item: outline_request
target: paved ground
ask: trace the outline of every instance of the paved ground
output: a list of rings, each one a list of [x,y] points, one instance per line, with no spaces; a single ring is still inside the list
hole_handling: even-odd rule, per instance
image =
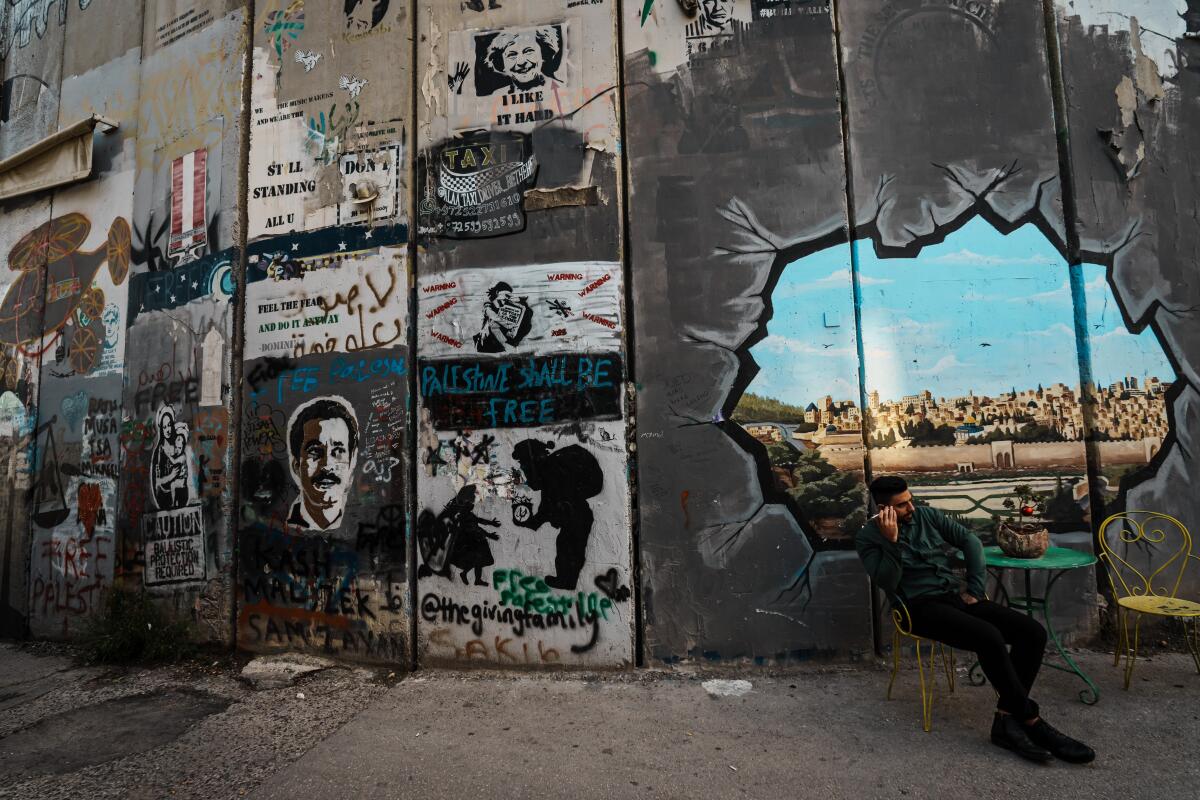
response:
[[[1200,781],[1194,742],[1200,730],[1200,679],[1186,656],[1163,655],[1141,665],[1128,694],[1104,654],[1083,653],[1080,659],[1094,673],[1103,695],[1097,707],[1080,705],[1072,677],[1049,671],[1038,688],[1047,718],[1092,742],[1101,757],[1088,767],[1028,765],[985,741],[992,692],[961,684],[955,695],[938,694],[933,733],[920,731],[915,671],[899,676],[895,701],[883,700],[887,674],[879,667],[809,668],[787,671],[645,671],[620,675],[568,674],[529,676],[480,672],[422,672],[402,680],[381,673],[335,669],[312,673],[290,687],[255,692],[234,679],[235,660],[152,670],[116,671],[72,667],[62,651],[49,655],[0,644],[0,797],[96,797],[411,798],[892,797],[943,798],[1037,797],[1070,798],[1122,797],[1195,798]],[[753,688],[743,696],[712,697],[701,684],[712,677],[749,679]]]

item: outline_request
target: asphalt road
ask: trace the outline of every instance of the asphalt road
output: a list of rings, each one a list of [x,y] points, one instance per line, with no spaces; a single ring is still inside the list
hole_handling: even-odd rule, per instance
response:
[[[566,673],[533,676],[490,672],[423,672],[404,678],[341,668],[314,673],[285,688],[254,691],[233,679],[237,664],[117,671],[72,667],[67,659],[0,645],[0,797],[169,797],[338,798],[854,798],[1195,798],[1200,778],[1193,742],[1200,731],[1200,679],[1187,656],[1165,655],[1140,664],[1132,691],[1124,692],[1109,657],[1096,652],[1079,655],[1102,689],[1101,703],[1090,708],[1078,702],[1074,677],[1046,672],[1036,692],[1048,720],[1090,742],[1100,755],[1092,766],[1029,765],[986,741],[993,692],[961,683],[952,696],[939,684],[932,734],[921,731],[915,669],[899,676],[894,701],[884,700],[887,674],[879,665],[782,670],[642,671],[610,675]],[[742,696],[712,696],[702,683],[714,677],[749,680],[752,688]],[[112,720],[107,735],[128,746],[96,746],[105,734],[102,720]]]
[[[1187,658],[1146,665],[1134,693],[1121,690],[1105,656],[1084,657],[1101,677],[1103,699],[1093,708],[1077,702],[1072,678],[1056,673],[1047,676],[1041,695],[1047,720],[1090,741],[1101,755],[1093,766],[1031,765],[989,744],[986,737],[995,696],[989,688],[964,686],[936,700],[933,732],[921,731],[915,673],[902,675],[893,702],[884,700],[886,673],[870,670],[807,671],[768,679],[745,674],[754,688],[745,696],[714,698],[695,680],[678,677],[638,681],[558,680],[440,674],[409,678],[311,751],[285,773],[262,783],[253,798],[513,798],[937,798],[1042,797],[1065,798],[1195,798],[1200,784],[1200,767],[1192,745],[1200,726],[1200,680]]]

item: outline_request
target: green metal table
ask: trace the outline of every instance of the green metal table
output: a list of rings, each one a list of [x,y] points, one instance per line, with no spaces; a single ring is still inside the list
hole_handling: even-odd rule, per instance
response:
[[[1030,616],[1040,613],[1050,639],[1065,665],[1047,662],[1042,665],[1077,675],[1087,686],[1079,692],[1080,701],[1090,705],[1099,701],[1099,691],[1088,675],[1081,669],[1064,649],[1053,627],[1051,619],[1050,595],[1056,582],[1070,570],[1092,566],[1098,561],[1093,554],[1060,547],[1050,547],[1042,557],[1035,559],[1008,557],[996,546],[984,547],[985,563],[1008,607],[1023,610]],[[1005,569],[1021,570],[1024,574],[1024,596],[1010,596],[1001,578]],[[1031,578],[1033,571],[1046,571],[1050,573],[1042,597],[1035,596],[1032,590]],[[968,677],[972,685],[981,685],[986,681],[977,661],[969,670]]]

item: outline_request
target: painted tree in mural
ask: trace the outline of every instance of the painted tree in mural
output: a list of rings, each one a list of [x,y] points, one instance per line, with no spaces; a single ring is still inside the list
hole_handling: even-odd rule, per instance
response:
[[[838,539],[853,535],[865,522],[866,517],[862,482],[858,475],[853,472],[839,470],[822,457],[817,450],[797,450],[788,444],[773,444],[768,447],[768,455],[777,481],[797,505],[804,517],[812,523],[823,539]]]
[[[70,213],[51,220],[23,236],[10,251],[8,257],[9,269],[19,273],[0,304],[0,344],[19,345],[36,341],[39,337],[72,327],[68,347],[68,361],[77,374],[89,374],[98,362],[105,335],[102,315],[105,304],[104,292],[92,283],[101,266],[106,262],[114,285],[120,285],[128,274],[130,262],[130,226],[124,218],[118,217],[111,224],[105,244],[90,252],[79,249],[91,231],[91,223],[82,213]]]

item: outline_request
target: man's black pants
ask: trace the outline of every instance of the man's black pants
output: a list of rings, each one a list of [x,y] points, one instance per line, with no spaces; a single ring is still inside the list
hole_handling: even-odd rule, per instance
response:
[[[938,641],[957,649],[974,651],[985,675],[999,695],[998,708],[1026,721],[1039,715],[1038,705],[1028,697],[1043,660],[1047,634],[1042,625],[1028,615],[985,599],[969,605],[957,595],[939,595],[919,598],[907,603],[912,620],[912,634]]]

